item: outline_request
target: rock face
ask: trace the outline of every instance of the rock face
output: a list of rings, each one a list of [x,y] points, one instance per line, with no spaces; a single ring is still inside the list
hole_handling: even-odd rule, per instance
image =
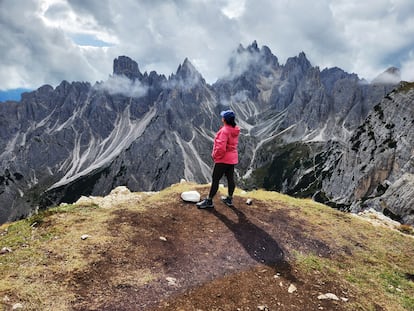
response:
[[[56,89],[46,85],[33,92],[24,94],[20,102],[0,103],[0,223],[26,216],[37,209],[65,202],[73,202],[83,195],[105,195],[118,186],[126,186],[133,191],[156,191],[183,179],[201,183],[210,182],[212,161],[210,156],[213,138],[220,125],[219,111],[230,108],[236,112],[238,123],[242,129],[239,148],[241,161],[237,167],[240,186],[265,188],[303,196],[317,195],[327,201],[348,204],[363,197],[377,182],[387,179],[391,185],[402,176],[395,166],[405,164],[389,157],[383,159],[378,171],[372,170],[371,181],[361,181],[358,190],[337,194],[327,183],[338,184],[332,176],[345,170],[345,157],[352,157],[352,146],[348,156],[346,147],[359,131],[367,115],[377,113],[373,109],[396,85],[382,79],[370,84],[338,68],[320,69],[312,66],[304,53],[288,59],[283,66],[267,47],[260,48],[254,43],[246,48],[240,45],[229,61],[229,74],[212,85],[208,84],[187,58],[169,78],[154,72],[140,73],[137,62],[123,55],[114,60],[113,75],[106,81],[95,84],[63,81]],[[395,113],[379,121],[398,127]],[[384,153],[399,157],[402,149],[398,146]],[[386,172],[391,166],[395,175],[390,179]],[[389,186],[389,205],[394,196]],[[395,214],[407,212],[387,208]],[[398,72],[394,69],[391,74],[398,77]],[[394,135],[386,144],[393,144]],[[389,98],[397,97],[397,93],[391,93]],[[407,178],[401,183],[408,184]]]
[[[208,85],[201,78],[195,83],[194,77],[201,77],[188,60],[168,79],[154,72],[141,74],[135,62],[122,56],[115,63],[113,79],[92,86],[88,83],[69,83],[64,81],[55,89],[49,86],[43,86],[34,92],[25,94],[19,103],[8,102],[0,104],[0,199],[1,205],[0,218],[1,222],[25,217],[37,208],[59,203],[76,201],[82,195],[105,195],[117,186],[124,185],[133,190],[158,190],[183,178],[205,182],[210,174],[210,148],[213,131],[219,128],[217,102]],[[139,97],[126,96],[122,92],[130,94],[130,90],[119,84],[120,80],[131,88],[138,86],[147,91]],[[124,73],[134,80],[130,85]]]
[[[141,80],[143,76],[139,70],[138,63],[137,63],[128,57],[126,56],[119,56],[118,58],[114,60],[113,67],[113,74],[116,75],[123,75],[129,78],[130,79],[137,79]]]
[[[386,96],[380,103],[376,105],[363,123],[358,128],[348,142],[344,151],[339,154],[336,165],[332,166],[332,176],[323,181],[323,190],[330,200],[347,205],[353,211],[357,212],[370,207],[389,215],[396,219],[406,223],[414,224],[414,126],[414,84],[402,83],[400,87]]]

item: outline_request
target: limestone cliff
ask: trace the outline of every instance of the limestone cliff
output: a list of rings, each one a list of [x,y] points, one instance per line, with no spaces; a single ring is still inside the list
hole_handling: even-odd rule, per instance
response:
[[[414,224],[414,106],[414,83],[401,83],[400,87],[389,94],[378,104],[374,108],[365,121],[355,132],[349,141],[345,149],[338,158],[337,165],[333,166],[331,177],[323,180],[323,189],[331,201],[348,205],[352,211],[359,211],[368,207],[372,207],[404,222]]]

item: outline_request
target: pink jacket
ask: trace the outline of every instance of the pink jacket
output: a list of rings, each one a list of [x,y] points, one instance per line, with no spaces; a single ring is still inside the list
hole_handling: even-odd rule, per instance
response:
[[[229,125],[223,125],[217,133],[214,140],[214,144],[212,153],[212,157],[215,163],[236,164],[238,163],[238,151],[237,151],[239,132],[240,134],[240,128],[237,126],[233,127]]]

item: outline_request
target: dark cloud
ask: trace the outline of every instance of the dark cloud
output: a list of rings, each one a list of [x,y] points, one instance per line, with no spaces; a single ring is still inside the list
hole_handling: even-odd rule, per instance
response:
[[[116,6],[113,8],[111,5],[111,1],[115,6],[117,2],[126,3],[128,2],[128,0],[120,1],[98,0],[90,0],[86,1],[82,0],[67,0],[68,5],[71,7],[76,14],[88,16],[93,16],[94,19],[99,27],[103,27],[109,29],[113,27],[115,22],[114,15],[116,15]]]

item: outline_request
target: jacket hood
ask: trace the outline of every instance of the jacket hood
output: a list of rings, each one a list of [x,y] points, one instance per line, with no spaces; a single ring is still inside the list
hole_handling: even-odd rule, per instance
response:
[[[230,133],[233,137],[239,136],[240,132],[240,127],[238,126],[233,127],[229,125],[225,125],[225,126]]]

